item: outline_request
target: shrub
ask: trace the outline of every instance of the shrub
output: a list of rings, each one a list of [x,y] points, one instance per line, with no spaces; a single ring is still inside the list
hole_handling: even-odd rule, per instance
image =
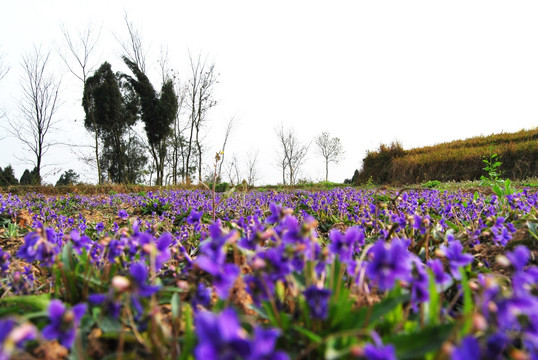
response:
[[[215,185],[215,192],[221,193],[227,191],[229,187],[229,184],[227,182],[223,182]]]
[[[430,180],[423,184],[423,187],[428,188],[434,188],[440,185],[441,183],[440,181],[436,180]]]

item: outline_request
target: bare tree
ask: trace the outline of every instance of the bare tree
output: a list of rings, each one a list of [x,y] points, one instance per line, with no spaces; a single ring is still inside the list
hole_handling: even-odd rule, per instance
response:
[[[241,181],[241,179],[239,167],[239,163],[238,159],[237,154],[234,153],[231,160],[228,165],[228,176],[229,180],[232,185],[238,185]]]
[[[91,22],[84,30],[80,30],[74,40],[64,24],[60,27],[69,53],[65,54],[61,51],[58,51],[60,57],[63,61],[68,69],[75,77],[81,81],[84,88],[89,74],[94,69],[97,64],[96,62],[90,62],[90,58],[95,49],[101,34],[101,28],[97,28]],[[98,178],[98,183],[102,184],[102,177],[99,156],[99,133],[96,129],[94,132],[94,143],[95,163],[97,168]],[[92,128],[97,129],[95,121]],[[88,159],[88,157],[83,155],[81,159]]]
[[[278,159],[277,161],[278,165],[281,169],[282,173],[282,184],[286,186],[286,171],[288,164],[288,145],[286,140],[286,136],[283,124],[281,124],[280,127],[275,130],[277,136],[281,151],[278,155]]]
[[[224,140],[223,145],[221,151],[221,159],[218,167],[217,176],[218,179],[221,179],[222,166],[224,162],[225,150],[227,142],[236,125],[236,119],[235,117],[231,117],[228,122],[226,127]]]
[[[257,165],[258,158],[259,154],[259,150],[255,152],[249,152],[247,156],[247,160],[246,164],[247,168],[247,179],[246,179],[249,186],[254,186],[255,182],[258,180]]]
[[[189,139],[187,143],[187,148],[186,165],[190,164],[190,157],[195,151],[198,159],[197,165],[198,175],[198,180],[202,182],[202,159],[203,155],[201,130],[207,120],[207,113],[217,102],[213,98],[214,85],[218,82],[218,76],[214,70],[214,64],[207,65],[207,58],[203,60],[200,54],[196,60],[190,55],[191,74],[192,76],[187,86],[188,90],[188,104],[190,112],[190,128]],[[188,175],[186,180],[190,182]],[[194,152],[194,145],[196,148]]]
[[[129,19],[126,11],[124,14],[124,20],[127,27],[129,38],[128,42],[121,41],[116,38],[121,47],[123,51],[124,56],[137,65],[140,70],[144,73],[146,73],[146,63],[147,51],[144,51],[142,36],[140,32]]]
[[[171,170],[170,170],[173,185],[178,185],[180,176],[183,181],[187,171],[185,163],[185,143],[184,132],[188,129],[188,124],[184,124],[181,119],[184,109],[186,98],[186,88],[174,74],[173,79],[175,85],[176,93],[178,97],[178,110],[172,128],[172,132],[169,139],[169,145],[171,149],[169,156],[169,163]]]
[[[287,175],[289,176],[289,184],[292,185],[294,184],[299,171],[305,160],[310,144],[306,145],[301,143],[297,137],[293,129],[289,129],[285,130],[283,125],[281,124],[280,128],[275,131],[282,151],[279,157],[279,166],[281,166],[283,177],[283,183],[286,184],[286,170],[288,171]]]
[[[328,181],[328,173],[329,163],[336,163],[343,158],[344,150],[338,137],[331,138],[329,132],[322,132],[319,136],[315,137],[315,142],[318,147],[319,152],[325,160],[325,181]]]
[[[9,68],[4,61],[4,54],[2,53],[0,53],[0,80],[1,80],[5,77],[9,70]],[[2,119],[6,115],[5,111],[1,108],[0,109],[0,119]],[[3,139],[5,137],[0,137],[0,139]]]
[[[65,25],[61,25],[61,29],[65,42],[67,46],[68,54],[65,54],[60,51],[58,53],[68,69],[72,74],[84,84],[85,83],[89,73],[97,66],[97,62],[90,62],[90,58],[94,52],[100,37],[101,32],[101,28],[96,28],[94,24],[90,23],[82,30],[79,30],[76,39],[73,39]],[[71,64],[74,60],[75,65]]]
[[[4,54],[2,53],[0,53],[0,80],[1,80],[5,77],[9,70],[9,67],[5,64],[4,59]]]
[[[60,79],[49,72],[47,67],[49,62],[50,52],[42,52],[41,47],[34,47],[33,52],[25,54],[22,59],[23,74],[21,79],[22,95],[20,102],[21,118],[15,122],[8,120],[10,131],[13,135],[26,145],[27,148],[35,155],[37,174],[38,178],[40,178],[43,157],[53,144],[46,141],[46,138],[56,122],[55,115],[59,106],[59,99]]]

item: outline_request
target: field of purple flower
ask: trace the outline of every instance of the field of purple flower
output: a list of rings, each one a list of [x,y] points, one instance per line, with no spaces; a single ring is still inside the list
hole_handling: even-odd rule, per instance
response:
[[[363,190],[347,188],[323,191],[255,192],[216,195],[208,191],[162,191],[152,193],[46,197],[35,193],[22,196],[3,194],[0,204],[0,269],[2,276],[0,291],[0,359],[50,359],[54,358],[87,359],[413,359],[538,359],[538,193],[528,190],[506,195],[430,190]]]

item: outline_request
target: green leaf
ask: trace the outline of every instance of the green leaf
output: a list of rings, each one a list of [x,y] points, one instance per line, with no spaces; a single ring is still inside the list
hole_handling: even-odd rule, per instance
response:
[[[116,319],[114,319],[108,316],[103,316],[98,322],[99,327],[105,334],[108,333],[119,333],[122,329],[122,325],[120,321]]]
[[[22,306],[34,310],[46,310],[50,302],[50,294],[46,294],[34,295],[27,295],[15,296],[7,297],[2,300],[3,303],[13,304],[18,306],[20,311]]]
[[[311,342],[318,343],[322,342],[322,337],[316,334],[309,330],[298,325],[293,325],[292,328],[297,331],[306,336]]]
[[[430,298],[428,303],[426,307],[426,317],[428,324],[432,325],[436,325],[439,323],[440,303],[440,297],[436,287],[436,285],[433,272],[428,268],[429,280],[429,292]]]
[[[503,192],[499,185],[498,184],[494,184],[492,188],[492,189],[496,195],[501,199],[498,200],[502,200],[503,196]]]
[[[349,355],[350,349],[351,348],[347,347],[343,349],[337,349],[337,340],[332,338],[327,341],[324,357],[324,359],[329,360],[334,360],[342,358],[348,358],[347,355]]]
[[[194,333],[193,324],[193,317],[192,310],[190,304],[185,304],[183,313],[183,317],[185,329],[185,333],[183,337],[183,345],[182,350],[183,350],[181,354],[180,359],[190,359],[192,358],[191,354],[194,348],[196,341],[196,337]]]
[[[396,349],[396,357],[399,359],[413,359],[422,358],[430,352],[438,350],[441,346],[449,337],[454,325],[452,324],[441,324],[443,325],[429,326],[424,328],[418,332],[411,334],[394,335],[384,338],[383,342],[387,344],[393,344]]]
[[[180,313],[180,309],[181,301],[178,293],[174,293],[171,298],[170,302],[171,306],[172,316],[174,318],[178,318]]]
[[[472,327],[472,316],[473,306],[472,293],[469,284],[468,278],[465,270],[462,266],[460,269],[461,279],[461,283],[463,290],[463,325],[460,331],[461,336],[465,336],[471,331]]]
[[[537,227],[538,223],[529,222],[529,221],[526,223],[529,230],[529,233],[537,240],[538,240],[538,236]]]
[[[72,244],[70,240],[63,246],[61,256],[61,261],[63,265],[63,270],[67,273],[71,272],[72,268],[71,267],[72,247]]]
[[[26,313],[22,316],[26,319],[29,320],[36,318],[40,318],[47,317],[48,315],[48,311],[43,310],[43,311],[34,312],[30,313]]]
[[[340,331],[361,328],[366,328],[371,329],[383,320],[385,315],[391,312],[401,304],[409,300],[409,294],[401,294],[395,295],[391,294],[378,303],[371,306],[366,306],[361,308],[357,311],[353,311],[343,300],[338,302],[342,307],[341,312],[336,312],[344,315],[334,319],[332,317],[336,310],[331,309],[330,313],[331,325],[330,331]],[[342,300],[347,297],[341,296]]]

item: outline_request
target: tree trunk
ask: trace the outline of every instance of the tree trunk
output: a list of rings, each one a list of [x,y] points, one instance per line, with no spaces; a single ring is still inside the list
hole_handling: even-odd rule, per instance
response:
[[[97,129],[95,132],[95,154],[97,167],[98,175],[98,184],[101,185],[102,185],[102,177],[100,164],[99,159],[99,151],[98,136]],[[94,124],[94,128],[96,129],[95,124],[95,121]]]
[[[329,162],[327,157],[326,159],[326,165],[325,163],[326,167],[326,174],[325,181],[328,182],[328,166]]]

